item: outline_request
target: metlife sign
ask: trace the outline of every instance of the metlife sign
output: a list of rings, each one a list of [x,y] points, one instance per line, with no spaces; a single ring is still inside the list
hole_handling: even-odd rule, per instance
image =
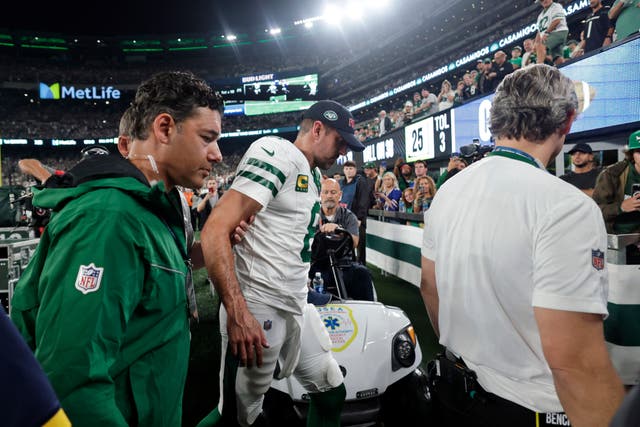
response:
[[[91,86],[83,88],[77,88],[74,86],[63,86],[58,83],[55,83],[50,86],[44,83],[39,83],[39,89],[40,99],[48,99],[52,100],[67,99],[85,99],[108,100],[116,100],[121,98],[121,91],[110,86],[106,87],[102,86]]]

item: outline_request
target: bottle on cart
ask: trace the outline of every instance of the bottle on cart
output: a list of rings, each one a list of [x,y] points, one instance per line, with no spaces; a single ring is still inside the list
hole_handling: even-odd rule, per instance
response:
[[[406,209],[404,201],[401,198],[399,201],[399,212],[406,212]]]
[[[316,272],[312,282],[313,288],[317,293],[324,293],[324,282],[320,272]]]

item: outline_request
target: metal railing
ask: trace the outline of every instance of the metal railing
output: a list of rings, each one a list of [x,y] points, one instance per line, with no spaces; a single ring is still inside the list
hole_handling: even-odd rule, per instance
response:
[[[386,219],[394,219],[410,221],[416,222],[420,222],[420,223],[424,221],[424,212],[417,213],[413,213],[392,211],[388,211],[377,209],[370,209],[368,212],[368,217],[373,217],[383,222]]]

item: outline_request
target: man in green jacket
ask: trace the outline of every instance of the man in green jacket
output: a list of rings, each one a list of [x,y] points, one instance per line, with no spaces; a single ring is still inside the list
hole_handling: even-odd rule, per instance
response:
[[[182,398],[187,371],[189,348],[188,304],[185,289],[190,259],[179,195],[176,186],[199,188],[211,171],[211,164],[222,159],[217,143],[221,130],[223,100],[204,81],[189,73],[170,72],[156,74],[139,87],[129,112],[131,123],[126,160],[118,155],[90,155],[62,176],[49,178],[44,189],[36,190],[33,203],[53,210],[52,218],[29,265],[15,289],[11,317],[43,367],[74,426],[181,426]]]
[[[631,233],[636,233],[640,231],[640,186],[640,130],[632,133],[629,138],[625,159],[607,167],[598,175],[593,194],[593,198],[601,209],[608,233],[618,234]],[[633,245],[627,249],[627,257],[628,263],[640,263],[640,250]]]
[[[637,232],[640,228],[640,193],[634,194],[632,189],[634,184],[640,184],[640,129],[630,135],[627,150],[625,154],[625,159],[608,167],[598,176],[593,195],[594,199],[602,211],[608,233],[624,233]]]

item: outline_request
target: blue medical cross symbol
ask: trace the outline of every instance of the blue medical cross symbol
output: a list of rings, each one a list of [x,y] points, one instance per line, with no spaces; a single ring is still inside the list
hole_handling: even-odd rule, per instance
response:
[[[326,327],[331,329],[332,330],[333,330],[340,326],[340,322],[338,318],[335,318],[330,316],[324,320],[325,324]]]

